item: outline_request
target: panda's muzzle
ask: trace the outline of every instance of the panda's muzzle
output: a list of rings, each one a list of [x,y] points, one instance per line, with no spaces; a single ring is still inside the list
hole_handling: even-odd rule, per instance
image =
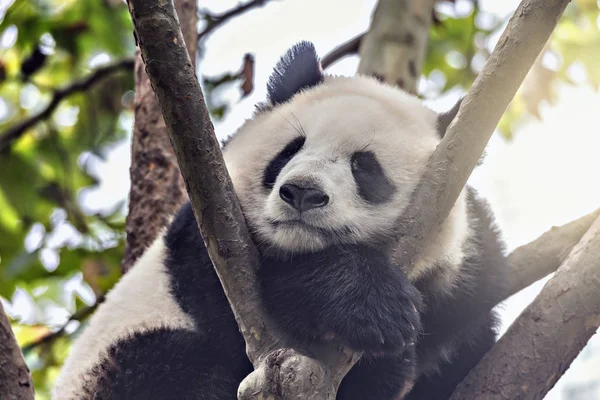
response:
[[[329,197],[319,189],[310,187],[303,187],[293,184],[285,184],[280,187],[279,194],[281,199],[290,205],[295,209],[300,212],[323,207],[329,203]]]

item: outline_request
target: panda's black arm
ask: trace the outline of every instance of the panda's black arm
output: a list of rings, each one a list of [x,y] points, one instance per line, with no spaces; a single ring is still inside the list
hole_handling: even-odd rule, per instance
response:
[[[370,247],[358,245],[345,245],[326,249],[318,252],[302,255],[294,255],[288,259],[264,258],[260,268],[261,290],[266,309],[285,331],[302,341],[324,339],[335,336],[351,348],[368,352],[388,352],[401,351],[405,344],[414,342],[420,328],[419,314],[420,294],[399,268],[391,264],[390,257]]]

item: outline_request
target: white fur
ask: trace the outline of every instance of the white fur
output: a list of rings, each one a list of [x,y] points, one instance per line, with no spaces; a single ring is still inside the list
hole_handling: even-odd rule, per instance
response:
[[[90,373],[90,369],[99,361],[100,357],[110,345],[134,332],[142,332],[150,328],[159,326],[194,330],[193,320],[183,312],[169,292],[169,278],[165,272],[163,262],[165,250],[162,234],[146,251],[131,270],[122,278],[108,294],[105,301],[92,316],[88,326],[74,344],[57,381],[53,398],[57,400],[66,400],[77,399],[85,383],[93,382],[94,377]]]
[[[375,235],[391,235],[398,217],[403,213],[420,178],[429,157],[440,140],[435,128],[437,114],[423,105],[416,97],[367,77],[327,77],[323,84],[298,94],[289,102],[261,113],[244,124],[228,144],[224,152],[224,157],[248,222],[256,231],[260,240],[286,250],[317,250],[329,244],[358,242],[367,240]],[[462,243],[469,233],[465,196],[463,193],[436,237],[425,248],[419,260],[410,272],[410,277],[415,280],[437,261],[447,261],[458,267],[463,258]],[[352,154],[363,147],[375,153],[387,176],[397,188],[391,202],[372,206],[359,197],[352,174],[349,161]],[[280,185],[299,181],[309,182],[324,190],[330,199],[328,206],[299,213],[279,198]],[[262,186],[263,171],[273,157],[292,140],[302,134],[307,138],[302,149],[281,171],[271,192]],[[300,225],[275,226],[269,221],[284,221],[299,218],[305,225],[333,230],[344,229],[343,235],[317,233]]]
[[[460,266],[470,249],[467,246],[467,239],[471,237],[472,230],[469,221],[468,216],[466,196],[466,192],[464,189],[459,196],[446,221],[442,224],[434,238],[425,243],[422,251],[412,268],[408,270],[408,277],[413,281],[428,273],[438,262],[442,262],[454,270],[445,272],[446,285],[451,285],[453,280],[456,279]]]

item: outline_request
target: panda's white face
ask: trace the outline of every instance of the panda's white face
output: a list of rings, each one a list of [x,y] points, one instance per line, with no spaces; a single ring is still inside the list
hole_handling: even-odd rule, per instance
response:
[[[437,114],[424,106],[417,98],[368,78],[325,77],[319,85],[295,95],[292,100],[260,113],[245,123],[225,147],[224,157],[249,226],[255,232],[258,244],[265,248],[297,252],[315,250],[342,243],[366,243],[391,237],[398,218],[406,207],[428,159],[439,141],[435,126]]]

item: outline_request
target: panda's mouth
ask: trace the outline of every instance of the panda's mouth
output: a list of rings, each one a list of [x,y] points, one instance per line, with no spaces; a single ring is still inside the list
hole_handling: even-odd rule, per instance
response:
[[[325,228],[316,226],[299,219],[293,219],[289,220],[269,220],[269,222],[273,227],[278,228],[303,229],[307,231],[321,235],[346,235],[351,233],[352,231],[350,227],[342,227],[333,229],[331,228]]]
[[[309,224],[303,221],[298,219],[292,220],[286,220],[282,221],[276,220],[269,220],[270,224],[276,228],[280,228],[282,227],[287,228],[298,229],[298,228],[307,230],[316,233],[323,235],[331,232],[327,229],[318,227]]]

